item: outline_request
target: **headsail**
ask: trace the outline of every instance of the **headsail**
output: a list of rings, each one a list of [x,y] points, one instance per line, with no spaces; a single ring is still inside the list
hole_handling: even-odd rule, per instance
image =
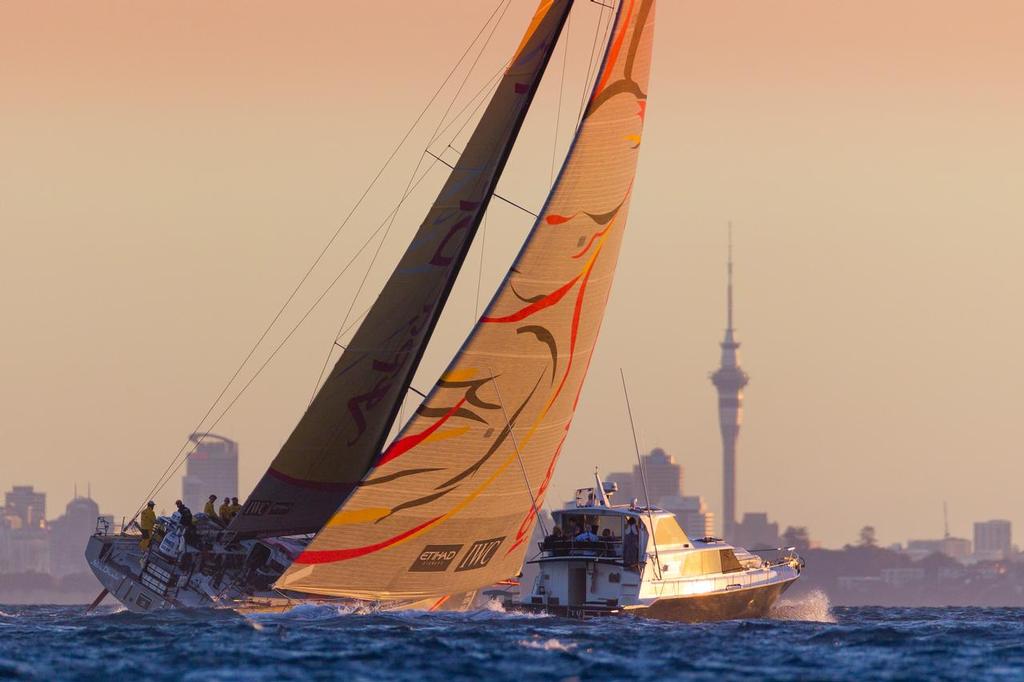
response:
[[[491,197],[558,38],[573,0],[541,0],[540,5],[495,93],[447,181],[394,272],[310,406],[229,528],[243,535],[277,535],[314,532],[323,526],[368,470],[381,449]]]
[[[414,599],[478,589],[518,572],[536,516],[532,498],[542,502],[568,431],[594,347],[612,280],[629,205],[644,118],[652,46],[654,0],[622,0],[587,111],[555,186],[521,253],[476,328],[420,408],[347,501],[276,584],[278,588],[309,593],[371,599]]]

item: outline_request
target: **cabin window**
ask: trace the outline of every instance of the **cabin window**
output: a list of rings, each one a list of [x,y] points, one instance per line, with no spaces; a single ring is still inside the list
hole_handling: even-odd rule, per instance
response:
[[[605,537],[605,530],[609,531],[612,541],[621,541],[623,530],[623,517],[619,515],[579,514],[566,514],[562,516],[560,525],[566,538],[572,539],[579,532],[591,530],[594,525],[598,526],[597,533],[599,537]]]
[[[703,568],[702,564],[701,553],[695,552],[686,555],[684,564],[682,570],[684,576],[689,577],[699,576],[703,574]]]
[[[728,573],[742,571],[743,568],[732,549],[722,549],[720,553],[721,568],[723,573]]]
[[[700,552],[700,554],[702,561],[703,572],[706,574],[722,573],[722,568],[721,555],[719,551],[712,550]]]
[[[664,517],[657,520],[654,537],[655,541],[659,546],[664,545],[684,545],[689,544],[689,540],[674,518],[670,517]]]
[[[719,551],[712,550],[687,553],[686,555],[682,570],[684,576],[689,577],[720,573],[722,572],[722,564]]]

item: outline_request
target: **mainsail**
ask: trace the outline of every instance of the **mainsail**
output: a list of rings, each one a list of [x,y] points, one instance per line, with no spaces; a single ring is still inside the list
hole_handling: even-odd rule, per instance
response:
[[[354,492],[275,585],[279,588],[307,593],[377,600],[431,598],[478,589],[519,572],[539,505],[544,499],[575,409],[599,331],[625,225],[643,128],[652,45],[654,0],[622,0],[586,112],[557,181],[522,250],[482,318],[416,414],[377,460]]]
[[[573,0],[542,0],[509,66],[448,179],[398,265],[315,398],[229,528],[241,535],[268,536],[314,532],[323,526],[366,473],[382,447],[492,195],[566,19]]]

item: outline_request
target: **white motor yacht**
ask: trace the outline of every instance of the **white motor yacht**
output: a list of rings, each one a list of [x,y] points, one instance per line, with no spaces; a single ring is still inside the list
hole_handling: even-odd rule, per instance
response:
[[[798,579],[805,562],[789,547],[778,558],[768,560],[716,538],[689,539],[670,511],[635,504],[614,505],[609,501],[616,485],[603,483],[595,473],[596,487],[577,489],[575,507],[553,512],[555,526],[529,562],[540,569],[531,591],[515,607],[575,617],[632,614],[664,620],[688,622],[763,617],[782,594]]]

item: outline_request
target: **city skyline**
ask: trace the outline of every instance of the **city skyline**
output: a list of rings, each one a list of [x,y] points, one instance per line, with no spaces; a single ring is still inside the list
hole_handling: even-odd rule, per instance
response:
[[[829,547],[854,541],[861,525],[874,525],[882,542],[942,535],[942,501],[950,501],[951,534],[969,538],[974,520],[1006,517],[1022,528],[1024,509],[1011,503],[1023,478],[1014,387],[1024,363],[1015,346],[1024,324],[1013,312],[1024,291],[1016,256],[1024,249],[1017,189],[1024,178],[1019,38],[1024,17],[1017,3],[992,2],[983,13],[954,2],[842,5],[797,1],[783,6],[660,4],[659,46],[632,219],[598,348],[551,491],[560,497],[586,481],[595,463],[608,471],[623,469],[634,453],[617,371],[626,370],[643,450],[659,444],[687,464],[688,486],[721,509],[721,444],[706,378],[721,328],[721,260],[726,222],[736,224],[745,363],[757,373],[746,399],[737,511],[767,510],[781,526],[805,524]],[[482,24],[485,9],[443,0],[428,7],[403,3],[392,31],[367,33],[371,8],[312,3],[302,18],[268,6],[207,8],[202,30],[159,7],[125,7],[113,17],[67,3],[56,19],[28,2],[0,8],[10,39],[0,42],[3,117],[0,222],[10,229],[0,264],[0,304],[11,324],[0,345],[6,485],[28,480],[51,492],[87,480],[118,515],[135,509],[365,185],[465,42],[466,26]],[[359,278],[347,278],[216,429],[245,444],[240,489],[252,487],[301,415]],[[507,265],[497,254],[515,251],[524,231],[522,211],[504,204],[491,208],[485,246],[470,253],[468,286],[457,291],[415,385],[431,385]],[[579,94],[567,92],[555,139],[557,81],[545,87],[500,189],[503,195],[535,210],[550,174],[552,151],[565,152]],[[382,198],[357,224],[305,303],[329,280],[386,203]],[[583,81],[588,16],[576,13],[567,82]],[[419,216],[408,212],[380,255],[387,260]],[[480,64],[497,69],[511,47],[500,36]],[[389,55],[372,74],[346,68],[370,52]],[[533,7],[513,4],[506,21],[523,25]],[[177,478],[158,501],[164,507],[177,495]],[[482,296],[475,288],[483,252]]]

